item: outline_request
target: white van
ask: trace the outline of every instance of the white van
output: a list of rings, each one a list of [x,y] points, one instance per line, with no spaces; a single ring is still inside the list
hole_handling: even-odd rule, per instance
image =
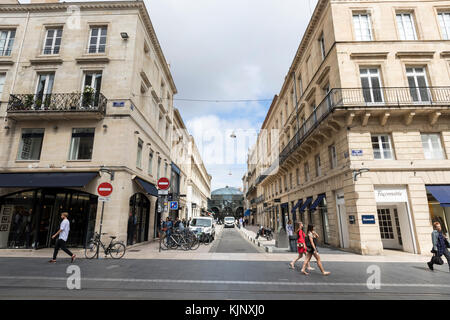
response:
[[[225,228],[229,227],[233,227],[234,228],[236,220],[234,219],[236,218],[229,216],[231,217],[225,217],[224,220],[224,226]]]
[[[189,226],[189,230],[195,233],[199,233],[200,232],[211,235],[213,240],[215,236],[215,230],[214,219],[210,217],[194,217],[196,218],[192,218],[192,219]]]

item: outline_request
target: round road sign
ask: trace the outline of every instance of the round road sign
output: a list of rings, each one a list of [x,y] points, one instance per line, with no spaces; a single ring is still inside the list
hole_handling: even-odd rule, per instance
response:
[[[169,189],[170,183],[169,184],[169,179],[165,178],[160,178],[157,183],[158,189],[162,190],[166,190]]]
[[[103,197],[105,197],[110,196],[113,190],[113,188],[111,184],[109,183],[102,183],[98,186],[97,190],[98,194]]]

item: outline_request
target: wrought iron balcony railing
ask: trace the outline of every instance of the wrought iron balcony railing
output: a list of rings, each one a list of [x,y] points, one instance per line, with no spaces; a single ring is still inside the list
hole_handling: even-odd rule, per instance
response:
[[[262,178],[259,183],[278,166],[283,164],[284,162],[325,118],[336,109],[367,108],[383,108],[430,107],[430,108],[442,106],[450,107],[450,87],[382,87],[378,88],[352,88],[344,89],[340,88],[332,89],[303,124],[299,128],[296,133],[280,153],[278,161],[276,161],[263,173]]]
[[[30,94],[11,94],[8,103],[7,112],[87,112],[97,112],[105,115],[107,100],[102,93],[84,93],[78,92],[76,93],[55,93],[42,95]]]

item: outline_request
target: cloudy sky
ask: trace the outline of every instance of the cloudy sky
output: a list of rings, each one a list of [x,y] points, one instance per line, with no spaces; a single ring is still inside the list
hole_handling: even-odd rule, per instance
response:
[[[316,0],[145,0],[153,24],[174,78],[178,91],[177,99],[216,100],[259,100],[272,99],[274,95],[278,94],[288,70],[316,4]],[[242,176],[246,170],[246,155],[248,147],[252,144],[270,105],[270,101],[254,101],[238,103],[218,102],[194,102],[177,100],[175,105],[180,111],[191,134],[195,137],[207,169],[213,177],[212,190],[226,186],[242,187]],[[234,130],[237,138],[233,140],[230,135]]]

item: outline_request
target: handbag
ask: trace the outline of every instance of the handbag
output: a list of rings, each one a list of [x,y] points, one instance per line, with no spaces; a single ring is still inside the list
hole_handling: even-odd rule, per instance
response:
[[[434,264],[439,265],[443,265],[444,263],[441,257],[436,254],[432,257],[431,263],[432,262]]]

